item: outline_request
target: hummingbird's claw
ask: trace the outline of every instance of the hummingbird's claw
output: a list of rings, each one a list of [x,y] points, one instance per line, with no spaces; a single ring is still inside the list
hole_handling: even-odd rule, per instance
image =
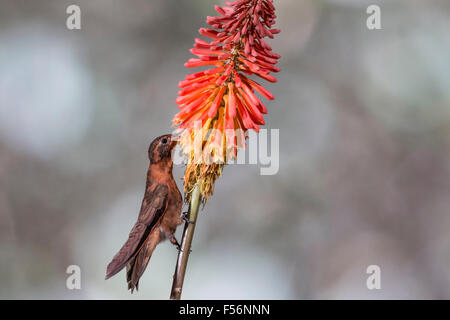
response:
[[[190,224],[194,224],[194,222],[188,219],[187,214],[189,212],[183,212],[182,214],[182,218],[186,223]]]
[[[177,246],[177,250],[180,252],[183,252],[181,245],[177,244],[179,245],[175,245]],[[190,253],[193,251],[190,249],[189,252]]]
[[[180,251],[181,250],[181,246],[175,237],[176,236],[173,236],[170,238],[170,242],[178,248],[176,249]]]

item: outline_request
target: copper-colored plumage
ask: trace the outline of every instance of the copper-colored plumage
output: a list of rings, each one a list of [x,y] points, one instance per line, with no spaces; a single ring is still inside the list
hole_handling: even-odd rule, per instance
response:
[[[159,242],[168,239],[175,245],[179,247],[178,243],[174,236],[177,226],[183,223],[181,216],[182,202],[182,197],[174,179],[172,173],[173,164],[171,156],[171,152],[176,144],[172,135],[165,135],[155,139],[151,144],[149,148],[149,153],[150,165],[147,174],[147,179],[145,192],[138,220],[132,229],[126,242],[107,267],[106,279],[110,278],[121,270],[126,266],[128,287],[133,292],[134,289],[138,290],[139,280],[145,270],[153,251]]]

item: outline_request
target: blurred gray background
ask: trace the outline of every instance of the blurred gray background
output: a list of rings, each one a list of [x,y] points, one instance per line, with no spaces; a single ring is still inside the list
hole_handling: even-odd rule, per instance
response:
[[[270,44],[282,56],[278,83],[266,85],[277,97],[268,104],[267,128],[280,128],[280,171],[274,176],[260,176],[258,165],[229,165],[216,185],[216,192],[199,216],[183,297],[194,299],[238,298],[271,299],[309,299],[450,298],[450,2],[446,0],[275,0],[281,33]],[[190,0],[76,0],[0,1],[0,298],[7,299],[167,299],[169,294],[177,252],[169,242],[158,247],[141,282],[141,290],[132,296],[127,292],[124,273],[104,282],[105,267],[125,240],[138,213],[144,189],[148,145],[154,137],[171,130],[171,120],[176,111],[177,84],[190,70],[183,67],[198,29],[205,26],[206,15],[214,15],[213,5],[224,1]],[[366,27],[366,7],[373,3],[382,7],[382,30],[369,31]],[[82,29],[71,31],[66,29],[66,7],[72,3],[82,7]],[[82,267],[82,290],[66,289],[66,267],[73,264]],[[381,290],[366,289],[366,267],[373,264],[381,266]],[[184,166],[174,169],[181,189]]]

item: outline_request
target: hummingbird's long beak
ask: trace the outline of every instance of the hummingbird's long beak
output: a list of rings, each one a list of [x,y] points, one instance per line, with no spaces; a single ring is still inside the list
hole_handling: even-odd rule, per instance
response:
[[[178,142],[180,139],[182,131],[178,131],[179,130],[175,131],[175,132],[171,134],[171,146],[174,147],[175,147]]]
[[[171,137],[171,148],[175,148],[175,147],[177,144],[179,140],[180,136],[179,134],[172,134]]]

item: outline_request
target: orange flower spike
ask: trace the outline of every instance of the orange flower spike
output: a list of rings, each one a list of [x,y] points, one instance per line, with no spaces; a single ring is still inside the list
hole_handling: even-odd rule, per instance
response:
[[[212,194],[214,182],[220,175],[227,160],[235,158],[239,148],[244,148],[248,130],[259,130],[264,123],[263,115],[267,113],[267,108],[260,99],[259,95],[269,100],[273,100],[275,96],[260,84],[250,78],[253,74],[270,82],[278,81],[271,73],[280,71],[275,65],[281,56],[272,52],[272,48],[263,38],[272,38],[281,31],[272,28],[276,18],[273,0],[238,0],[233,2],[225,1],[225,6],[215,6],[218,16],[206,18],[210,28],[200,28],[199,33],[210,40],[195,39],[191,53],[197,57],[186,61],[185,67],[208,67],[204,71],[188,74],[185,79],[179,83],[180,90],[176,102],[181,110],[174,118],[173,122],[180,130],[184,130],[180,144],[185,154],[191,159],[194,141],[194,123],[201,122],[202,131],[216,130],[214,134],[202,133],[203,157],[220,161],[219,163],[191,163],[186,167],[185,180],[185,200],[189,201],[191,192],[199,183],[202,198],[206,200]]]

